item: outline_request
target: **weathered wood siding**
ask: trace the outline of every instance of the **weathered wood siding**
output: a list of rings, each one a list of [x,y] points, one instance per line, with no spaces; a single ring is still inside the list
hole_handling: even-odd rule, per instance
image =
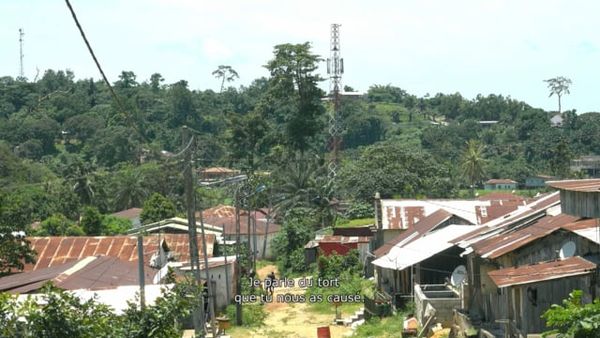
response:
[[[520,304],[519,312],[515,313],[515,318],[511,318],[517,322],[517,327],[522,333],[527,334],[540,333],[546,330],[545,321],[540,317],[544,312],[550,308],[552,304],[562,304],[562,300],[567,298],[570,292],[576,289],[583,290],[585,295],[584,301],[591,302],[592,284],[592,274],[581,276],[577,276],[524,285],[514,286],[510,288],[520,292],[511,292],[512,300],[513,304]],[[530,299],[531,292],[535,290],[537,294],[537,298],[534,304],[534,299]]]
[[[574,191],[560,190],[560,195],[562,212],[572,215],[591,218],[600,218],[600,191],[596,192],[586,192]]]
[[[600,249],[599,245],[587,239],[569,231],[564,230],[560,230],[542,238],[537,240],[522,248],[516,250],[508,254],[498,258],[496,262],[505,267],[528,265],[546,261],[554,260],[559,258],[559,252],[561,248],[566,242],[571,241],[575,243],[576,247],[575,256],[584,256],[590,254],[596,254],[600,253]]]

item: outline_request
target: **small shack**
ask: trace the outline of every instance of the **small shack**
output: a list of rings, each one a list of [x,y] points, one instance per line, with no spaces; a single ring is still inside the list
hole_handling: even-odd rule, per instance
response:
[[[490,179],[484,183],[484,189],[487,190],[512,190],[517,189],[517,182],[510,179]]]

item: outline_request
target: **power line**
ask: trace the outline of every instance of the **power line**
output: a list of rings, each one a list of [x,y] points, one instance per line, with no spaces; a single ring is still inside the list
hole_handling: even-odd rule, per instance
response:
[[[130,115],[124,107],[123,103],[116,94],[112,86],[108,80],[95,54],[75,13],[75,12],[70,3],[69,0],[65,0],[70,12],[81,35],[86,45],[88,50],[94,61],[105,83],[108,87],[110,92],[113,99],[117,104],[122,113],[124,114],[129,126],[133,128],[143,139],[147,141],[147,139],[132,122]]]

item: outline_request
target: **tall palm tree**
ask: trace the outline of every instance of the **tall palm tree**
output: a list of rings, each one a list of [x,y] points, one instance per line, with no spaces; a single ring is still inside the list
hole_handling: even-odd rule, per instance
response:
[[[212,74],[213,75],[217,78],[221,78],[222,80],[220,91],[221,93],[223,90],[225,81],[230,82],[234,81],[235,79],[239,77],[238,73],[230,66],[226,65],[219,65],[217,70],[213,71]]]
[[[145,177],[140,171],[130,167],[125,167],[119,174],[116,180],[115,197],[114,205],[116,210],[121,210],[136,207],[140,207],[143,205],[144,201],[148,195],[148,191],[145,187]]]
[[[476,140],[473,139],[466,142],[466,149],[462,156],[461,163],[462,174],[467,180],[471,187],[472,192],[473,194],[475,185],[483,179],[485,175],[485,168],[486,162],[483,156],[484,146]]]
[[[561,106],[561,98],[562,96],[570,93],[569,88],[573,81],[565,77],[559,76],[557,77],[545,80],[543,81],[548,83],[548,87],[550,91],[549,97],[556,95],[558,99],[558,109],[559,115],[562,111]]]

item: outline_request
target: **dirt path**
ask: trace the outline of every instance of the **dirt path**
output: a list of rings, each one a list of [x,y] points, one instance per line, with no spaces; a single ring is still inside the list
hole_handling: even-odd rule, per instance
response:
[[[263,327],[257,328],[245,333],[243,337],[250,337],[261,338],[266,337],[289,338],[311,338],[316,337],[318,327],[330,325],[331,338],[341,338],[344,333],[351,331],[349,327],[331,325],[334,315],[324,315],[311,312],[308,308],[309,305],[305,303],[293,303],[277,302],[277,295],[291,294],[292,295],[302,295],[306,290],[297,286],[299,278],[295,280],[295,287],[285,287],[275,288],[274,297],[273,302],[265,305],[265,309],[268,314]],[[276,266],[270,265],[260,268],[257,272],[262,281],[273,270],[279,278]],[[231,337],[242,338],[243,335],[233,335]]]

